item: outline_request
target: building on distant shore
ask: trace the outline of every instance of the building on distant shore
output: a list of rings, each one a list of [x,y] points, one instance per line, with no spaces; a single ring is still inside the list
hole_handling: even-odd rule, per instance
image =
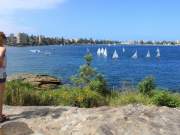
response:
[[[16,40],[16,36],[15,38],[14,34],[10,34],[7,39],[9,45],[15,45],[17,41]]]
[[[18,33],[16,37],[17,38],[16,43],[19,44],[24,45],[28,44],[28,37],[29,39],[28,34],[24,33]]]
[[[180,40],[178,40],[177,39],[176,44],[180,45]]]

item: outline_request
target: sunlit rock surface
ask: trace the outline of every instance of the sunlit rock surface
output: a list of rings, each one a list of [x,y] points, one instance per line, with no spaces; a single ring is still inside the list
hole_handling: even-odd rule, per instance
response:
[[[180,135],[180,109],[176,109],[164,107],[159,107],[151,106],[149,107],[141,105],[129,105],[122,107],[103,107],[87,109],[83,108],[63,107],[17,107],[5,106],[5,113],[10,115],[11,120],[2,124],[1,125],[0,135]]]

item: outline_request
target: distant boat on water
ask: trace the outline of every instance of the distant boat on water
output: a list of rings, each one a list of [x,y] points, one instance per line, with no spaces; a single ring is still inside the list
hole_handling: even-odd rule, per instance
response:
[[[161,56],[160,51],[160,49],[158,47],[156,51],[157,53],[156,57],[159,58]]]
[[[123,46],[122,52],[123,50],[123,54],[125,52],[125,48]]]
[[[88,54],[90,52],[89,48],[87,48],[86,51]]]
[[[104,52],[104,49],[102,47],[101,49],[101,53],[103,56]]]
[[[160,50],[158,47],[156,51],[157,53],[161,51]]]
[[[99,56],[101,55],[101,50],[102,49],[98,48],[97,53],[98,57]]]
[[[107,57],[107,49],[105,47],[103,55],[106,57]]]
[[[137,49],[136,51],[133,55],[132,57],[133,59],[137,59],[138,57]]]
[[[113,54],[112,58],[115,59],[119,58],[117,51],[115,50]]]
[[[146,56],[146,58],[150,58],[151,56],[149,49]]]
[[[30,52],[35,53],[40,53],[40,50],[34,49],[36,50],[30,50]]]

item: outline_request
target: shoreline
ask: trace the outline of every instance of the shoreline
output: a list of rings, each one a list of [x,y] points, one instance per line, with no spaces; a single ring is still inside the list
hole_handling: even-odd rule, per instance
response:
[[[59,44],[61,45],[55,44],[53,45],[21,45],[23,46],[15,45],[6,45],[6,47],[21,47],[19,48],[24,47],[34,47],[49,46],[94,46],[92,47],[101,46],[107,46],[112,47],[123,46],[124,47],[129,46],[127,47],[132,46],[141,46],[145,47],[148,46],[146,47],[151,46],[166,47],[179,47],[180,45],[180,44],[174,45],[170,45],[156,44],[119,44],[115,45],[111,44],[112,45],[106,44],[69,44],[63,45]]]

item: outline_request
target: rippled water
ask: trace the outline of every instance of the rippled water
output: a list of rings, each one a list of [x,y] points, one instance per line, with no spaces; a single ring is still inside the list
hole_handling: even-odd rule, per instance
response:
[[[80,65],[82,65],[84,62],[83,56],[85,55],[88,47],[94,58],[93,65],[98,71],[104,74],[110,86],[121,86],[124,81],[128,81],[133,84],[137,84],[140,80],[147,76],[152,75],[156,78],[157,85],[162,88],[167,88],[180,91],[180,47],[176,46],[171,47],[167,46],[160,47],[161,55],[160,59],[155,58],[157,46],[125,46],[126,51],[124,54],[122,51],[122,46],[108,46],[104,45],[100,46],[90,46],[86,45],[84,46],[52,46],[30,47],[8,47],[8,70],[8,75],[15,73],[22,72],[46,73],[60,77],[66,82],[70,76],[76,73]],[[106,47],[108,52],[108,57],[106,58],[97,56],[96,54],[98,47]],[[112,55],[115,49],[116,49],[120,57],[119,59],[115,60],[112,59]],[[131,57],[136,50],[138,51],[138,59],[134,60]],[[145,57],[149,49],[152,55],[149,59]],[[38,54],[29,51],[35,49],[39,49],[41,52]]]

